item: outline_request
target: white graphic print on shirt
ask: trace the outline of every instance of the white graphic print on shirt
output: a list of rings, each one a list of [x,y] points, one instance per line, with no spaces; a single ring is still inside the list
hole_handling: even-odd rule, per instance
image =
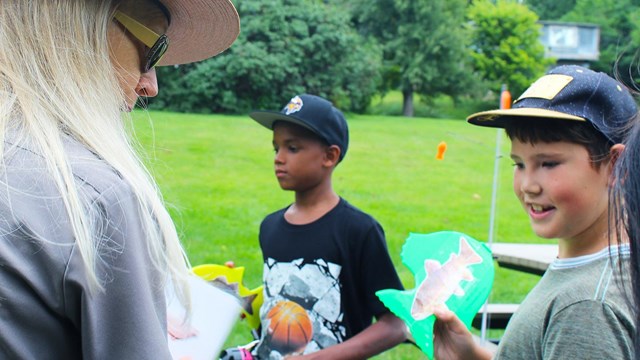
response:
[[[301,258],[288,263],[279,263],[269,257],[264,266],[264,290],[265,300],[260,312],[263,336],[258,351],[260,358],[278,359],[286,355],[295,354],[311,353],[342,342],[346,334],[340,302],[340,283],[339,278],[341,266],[318,259],[310,263],[304,263]]]

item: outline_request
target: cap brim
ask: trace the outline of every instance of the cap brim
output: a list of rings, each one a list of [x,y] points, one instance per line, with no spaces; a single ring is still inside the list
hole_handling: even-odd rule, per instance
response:
[[[171,17],[171,23],[166,33],[170,43],[169,48],[159,63],[160,66],[183,64],[203,60],[215,56],[230,47],[240,33],[240,22],[238,14],[233,4],[228,0],[160,0],[170,13]]]
[[[556,111],[536,108],[515,108],[513,109],[507,109],[493,110],[475,113],[467,117],[467,122],[478,126],[495,127],[503,128],[508,121],[521,118],[542,118],[566,120],[577,121],[586,121],[586,119],[576,116]]]
[[[292,116],[286,115],[280,112],[270,111],[255,111],[248,114],[251,118],[263,126],[273,131],[273,124],[277,121],[284,121],[293,123],[301,126],[315,133],[318,133],[317,129],[315,129],[306,123],[297,118]]]

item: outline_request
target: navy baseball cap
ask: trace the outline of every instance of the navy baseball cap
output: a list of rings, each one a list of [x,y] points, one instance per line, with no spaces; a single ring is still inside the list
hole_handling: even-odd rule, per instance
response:
[[[532,121],[538,118],[542,118],[575,121],[588,121],[601,133],[614,143],[621,143],[623,139],[623,130],[627,124],[637,113],[636,102],[625,86],[604,73],[598,72],[576,65],[567,65],[554,68],[531,85],[514,103],[511,109],[505,109],[486,111],[473,114],[468,117],[467,121],[472,124],[482,126],[503,128],[508,121]]]
[[[342,161],[347,152],[349,139],[348,128],[346,120],[342,112],[335,108],[331,102],[319,96],[307,94],[302,94],[294,97],[284,107],[280,112],[272,111],[254,111],[249,114],[251,118],[267,128],[273,130],[273,126],[276,121],[284,121],[293,123],[308,129],[320,137],[330,145],[336,145],[341,149],[339,161]]]

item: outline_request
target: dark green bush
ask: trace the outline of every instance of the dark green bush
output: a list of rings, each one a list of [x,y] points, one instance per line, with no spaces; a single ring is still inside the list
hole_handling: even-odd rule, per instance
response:
[[[279,109],[295,94],[307,92],[328,98],[345,111],[363,112],[376,91],[380,79],[381,53],[379,46],[372,42],[367,42],[352,28],[348,13],[335,5],[309,0],[296,1],[288,0],[253,0],[238,3],[238,10],[242,20],[240,36],[230,49],[218,56],[196,64],[158,69],[160,96],[150,100],[150,108],[199,113],[245,113],[253,109]]]

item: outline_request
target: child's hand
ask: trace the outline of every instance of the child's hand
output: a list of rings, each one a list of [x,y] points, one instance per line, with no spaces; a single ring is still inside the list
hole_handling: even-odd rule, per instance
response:
[[[471,334],[466,327],[454,313],[448,310],[440,310],[435,310],[436,321],[434,325],[434,357],[439,360],[460,359],[491,359],[492,355],[487,351],[483,349],[476,343]]]

